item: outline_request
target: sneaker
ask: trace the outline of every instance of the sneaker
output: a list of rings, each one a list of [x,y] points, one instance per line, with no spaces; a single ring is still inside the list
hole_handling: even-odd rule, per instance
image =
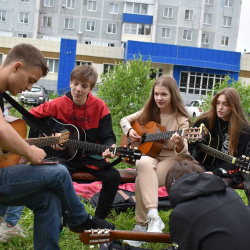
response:
[[[0,241],[2,241],[6,242],[12,238],[14,236],[19,236],[26,237],[26,236],[23,230],[19,224],[14,225],[16,226],[11,226],[11,225],[5,222],[0,225]]]
[[[152,216],[147,216],[148,228],[147,232],[155,232],[162,233],[162,231],[165,227],[165,225],[159,216],[160,215],[152,215],[154,216],[150,215]]]
[[[84,231],[84,230],[95,229],[108,229],[115,230],[115,225],[107,221],[100,219],[97,218],[92,216],[93,215],[88,214],[88,217],[86,221],[80,225],[76,226],[68,226],[69,230],[73,231],[71,232],[80,233]]]
[[[135,247],[141,247],[142,244],[146,242],[139,241],[129,240],[125,240],[124,239],[123,244]],[[142,232],[146,232],[147,230],[146,231],[146,226],[139,225],[135,225],[134,229],[133,230],[133,231]]]

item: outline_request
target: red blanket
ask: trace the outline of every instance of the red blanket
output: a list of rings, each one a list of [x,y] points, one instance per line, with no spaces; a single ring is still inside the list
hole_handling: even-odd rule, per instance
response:
[[[79,184],[75,182],[73,182],[74,187],[77,194],[80,195],[85,198],[90,199],[95,193],[99,192],[102,186],[102,182],[98,181],[94,182],[85,184]],[[135,184],[133,183],[127,183],[119,185],[119,189],[135,192]],[[158,196],[161,197],[167,197],[168,195],[166,190],[165,187],[159,187],[158,192]]]

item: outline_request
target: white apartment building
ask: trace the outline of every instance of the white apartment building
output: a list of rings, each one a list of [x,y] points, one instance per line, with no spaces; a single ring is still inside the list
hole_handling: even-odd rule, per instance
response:
[[[115,0],[7,0],[0,0],[0,36],[18,37],[60,41],[61,38],[75,39],[79,43],[104,46],[119,47],[123,47],[124,43],[129,40],[177,45],[233,51],[237,50],[236,49],[241,9],[241,0]]]

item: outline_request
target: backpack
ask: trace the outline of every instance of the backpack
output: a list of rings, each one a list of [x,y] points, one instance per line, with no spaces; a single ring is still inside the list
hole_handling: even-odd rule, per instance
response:
[[[113,204],[111,205],[111,209],[115,209],[117,213],[118,212],[126,211],[127,208],[131,208],[134,209],[135,207],[136,201],[135,196],[135,192],[128,191],[126,190],[121,190],[121,189],[117,191]],[[160,210],[167,209],[173,208],[172,207],[168,198],[169,197],[159,197],[158,205],[158,209]],[[91,205],[95,208],[98,204],[99,196],[100,196],[100,192],[98,192],[91,197],[90,201]]]

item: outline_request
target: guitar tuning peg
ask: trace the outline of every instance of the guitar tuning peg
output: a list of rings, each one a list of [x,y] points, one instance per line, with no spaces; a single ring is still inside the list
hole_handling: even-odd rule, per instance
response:
[[[249,160],[250,158],[248,157],[246,157],[246,160]]]
[[[243,156],[241,157],[245,159],[247,157],[245,155],[241,155]]]
[[[135,147],[133,148],[136,150],[139,148]]]

